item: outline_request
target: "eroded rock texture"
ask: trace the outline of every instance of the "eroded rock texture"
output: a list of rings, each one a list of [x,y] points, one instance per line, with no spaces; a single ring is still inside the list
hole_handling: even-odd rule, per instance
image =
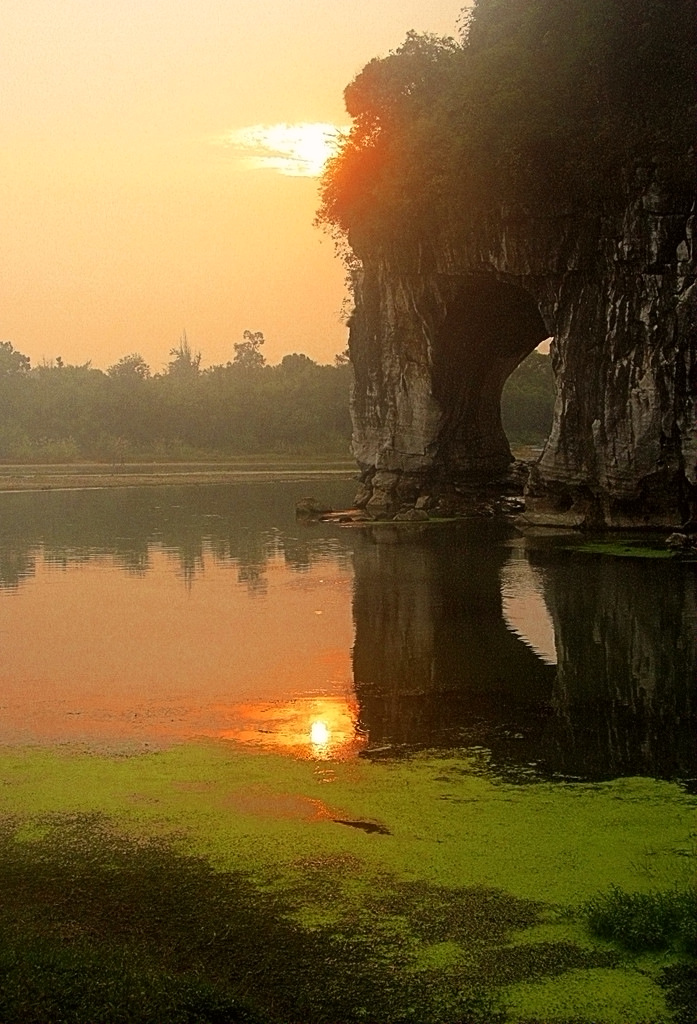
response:
[[[670,195],[647,171],[638,177],[628,202],[603,215],[558,212],[533,219],[517,209],[502,210],[455,232],[442,231],[413,245],[376,248],[350,239],[363,268],[357,273],[349,346],[355,373],[353,400],[354,450],[365,483],[358,500],[378,515],[430,495],[460,493],[501,478],[513,460],[499,419],[502,387],[513,369],[546,337],[553,336],[552,357],[558,387],[553,431],[528,483],[526,516],[533,522],[607,526],[670,525],[687,520],[695,491],[697,446],[694,403],[695,367],[694,208],[689,198]]]

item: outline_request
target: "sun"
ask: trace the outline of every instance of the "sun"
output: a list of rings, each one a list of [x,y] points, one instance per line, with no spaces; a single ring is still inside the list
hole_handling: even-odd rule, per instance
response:
[[[246,165],[253,169],[268,168],[288,176],[318,177],[321,173],[328,158],[335,152],[342,135],[349,129],[323,122],[299,122],[249,126],[228,132],[219,141],[242,154]]]

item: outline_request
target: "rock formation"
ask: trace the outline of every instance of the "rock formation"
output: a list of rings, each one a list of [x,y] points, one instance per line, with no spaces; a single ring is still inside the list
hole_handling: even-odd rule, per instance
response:
[[[500,419],[500,393],[509,374],[543,339],[550,337],[557,392],[553,430],[527,484],[527,518],[534,523],[580,526],[673,526],[688,519],[696,485],[697,435],[694,404],[695,361],[694,205],[662,186],[654,170],[645,170],[625,190],[625,201],[605,212],[555,210],[533,217],[515,206],[475,217],[467,229],[440,231],[409,246],[364,244],[356,236],[349,239],[361,266],[355,276],[355,307],[350,326],[349,349],[356,377],[352,399],[353,445],[364,483],[358,500],[377,516],[438,496],[445,499],[501,483],[513,461]]]

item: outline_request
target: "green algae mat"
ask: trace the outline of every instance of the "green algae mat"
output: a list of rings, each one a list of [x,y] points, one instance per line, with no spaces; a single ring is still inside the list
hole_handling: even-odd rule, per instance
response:
[[[685,1024],[693,1019],[695,799],[675,784],[636,777],[595,784],[502,779],[467,752],[428,753],[397,761],[303,761],[219,743],[182,745],[147,754],[108,756],[66,749],[4,749],[0,759],[0,1022],[246,1022],[262,1024],[402,1024]]]
[[[683,553],[668,549],[664,546],[643,544],[634,542],[622,542],[600,541],[594,543],[588,542],[576,545],[569,549],[577,553],[602,555],[609,557],[651,559],[676,559]]]

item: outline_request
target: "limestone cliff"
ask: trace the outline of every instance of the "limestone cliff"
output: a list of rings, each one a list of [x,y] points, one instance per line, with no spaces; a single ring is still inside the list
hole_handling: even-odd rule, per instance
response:
[[[502,479],[513,459],[499,418],[501,391],[509,374],[543,339],[550,337],[557,392],[553,430],[528,482],[526,516],[531,522],[614,526],[675,525],[688,519],[696,485],[697,434],[694,408],[695,360],[694,207],[690,199],[662,187],[654,171],[644,169],[624,191],[625,200],[606,211],[553,210],[533,216],[513,206],[475,217],[466,229],[439,230],[406,246],[365,244],[355,235],[349,239],[361,266],[355,276],[355,307],[350,326],[349,349],[356,376],[352,400],[354,452],[363,474],[360,502],[379,515],[428,496],[448,498]]]

